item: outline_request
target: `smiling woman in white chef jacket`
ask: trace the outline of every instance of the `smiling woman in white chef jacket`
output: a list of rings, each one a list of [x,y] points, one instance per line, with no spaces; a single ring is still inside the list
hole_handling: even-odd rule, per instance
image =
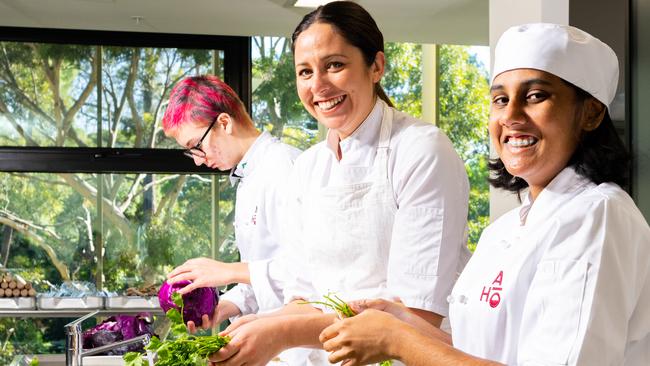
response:
[[[399,297],[422,318],[437,326],[448,311],[447,296],[468,254],[465,234],[468,198],[468,182],[464,166],[448,138],[436,127],[393,109],[379,84],[384,72],[383,38],[372,17],[360,6],[352,2],[332,2],[305,16],[293,34],[294,57],[298,94],[307,111],[329,129],[326,140],[306,151],[297,159],[290,182],[296,219],[289,222],[295,232],[290,266],[296,277],[285,289],[285,300],[292,301],[278,316],[260,318],[248,323],[238,322],[225,331],[233,340],[211,359],[228,365],[263,364],[282,349],[304,345],[319,347],[318,335],[336,316],[311,305],[301,304],[305,300],[322,300],[330,291],[347,300],[375,297]],[[313,364],[329,365],[326,352],[316,351],[306,360]]]
[[[208,314],[203,316],[202,325],[205,329],[229,317],[273,310],[283,306],[282,290],[287,272],[279,268],[275,259],[280,253],[280,222],[284,214],[284,182],[300,150],[282,143],[267,132],[260,133],[255,127],[238,96],[228,85],[215,76],[206,75],[185,78],[174,87],[162,122],[165,133],[187,149],[185,154],[197,164],[220,170],[231,170],[230,183],[237,184],[234,222],[236,244],[240,253],[242,263],[225,263],[207,258],[193,258],[175,269],[167,276],[170,283],[189,279],[192,283],[178,292],[185,293],[199,287],[214,287],[235,283],[239,283],[221,297],[212,322],[208,321]],[[195,324],[187,324],[193,330]]]
[[[449,297],[450,307],[451,336],[420,321],[401,305],[380,300],[360,301],[353,307],[362,314],[331,326],[320,335],[325,349],[332,352],[332,361],[351,359],[353,365],[394,357],[410,365],[478,365],[498,363],[516,365],[650,365],[650,228],[630,197],[621,187],[627,184],[629,157],[610,119],[608,108],[614,97],[618,78],[618,63],[615,53],[604,43],[577,28],[551,24],[530,24],[511,28],[502,35],[495,50],[495,64],[491,89],[490,135],[499,157],[492,165],[492,185],[524,194],[522,205],[501,217],[484,230],[474,255],[462,273]]]

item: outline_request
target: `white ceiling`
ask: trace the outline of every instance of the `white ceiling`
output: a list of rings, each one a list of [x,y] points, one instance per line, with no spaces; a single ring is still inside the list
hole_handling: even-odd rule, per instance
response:
[[[251,36],[256,35],[279,36],[289,36],[300,20],[311,9],[293,8],[291,0],[69,0],[0,0],[0,25],[28,27],[156,32],[172,33]],[[488,0],[358,0],[375,18],[387,41],[480,45],[488,45]],[[135,16],[143,18],[137,25]]]

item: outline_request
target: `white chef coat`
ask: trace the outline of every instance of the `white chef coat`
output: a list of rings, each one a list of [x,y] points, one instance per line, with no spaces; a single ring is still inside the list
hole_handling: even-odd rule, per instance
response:
[[[286,207],[286,182],[295,159],[299,155],[300,150],[280,142],[277,138],[273,137],[267,132],[263,132],[253,143],[231,175],[231,181],[237,184],[234,221],[236,242],[242,262],[248,262],[251,284],[239,284],[220,297],[232,302],[239,308],[243,315],[260,312],[267,312],[283,306],[282,289],[288,273],[276,260],[280,253],[281,231],[280,227]]]
[[[610,183],[597,185],[577,174],[573,168],[565,168],[538,196],[534,203],[527,197],[520,208],[510,211],[484,230],[475,253],[458,280],[450,297],[450,318],[454,346],[472,355],[512,365],[650,365],[650,228],[630,197],[617,185]]]
[[[329,291],[337,292],[347,301],[363,298],[397,296],[408,306],[446,315],[448,310],[447,297],[459,271],[465,264],[469,253],[466,247],[466,226],[468,198],[468,182],[464,166],[446,135],[432,124],[426,123],[386,106],[392,116],[387,136],[388,140],[386,155],[379,154],[380,136],[385,103],[379,99],[370,114],[354,133],[339,143],[336,133],[329,133],[327,139],[305,151],[296,161],[291,181],[293,196],[291,212],[297,216],[291,223],[294,235],[291,241],[292,269],[295,274],[285,289],[285,302],[297,298],[320,300]],[[331,205],[346,204],[346,208],[338,210],[337,218],[321,217],[327,221],[323,235],[327,234],[327,225],[336,225],[330,229],[342,233],[334,242],[325,242],[310,231],[314,227],[308,218],[318,215],[313,205],[314,198],[337,194],[338,198],[329,201]],[[357,207],[362,200],[354,197],[385,183],[390,193],[390,216],[383,220],[387,214],[382,205],[371,208]],[[375,264],[368,257],[369,248],[352,244],[341,245],[338,241],[349,241],[348,233],[352,233],[360,241],[368,241],[364,234],[377,241],[374,256]],[[374,222],[385,222],[386,227],[365,228],[368,222],[360,222],[359,217],[368,217],[381,210],[380,218],[373,217]],[[334,287],[343,281],[363,287],[342,289]],[[340,161],[336,157],[337,144],[343,156]],[[381,157],[386,159],[383,167],[376,161]],[[384,178],[376,176],[378,169],[383,171]],[[377,195],[378,199],[384,199],[383,193]],[[314,243],[323,242],[318,249]],[[358,216],[349,212],[361,212]]]

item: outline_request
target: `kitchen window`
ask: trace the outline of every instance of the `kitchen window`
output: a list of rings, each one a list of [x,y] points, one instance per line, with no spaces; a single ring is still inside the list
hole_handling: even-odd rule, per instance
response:
[[[250,106],[250,38],[212,36],[13,28],[1,28],[0,39],[0,267],[22,276],[40,291],[46,291],[68,280],[91,282],[101,289],[121,294],[128,288],[158,284],[173,267],[192,257],[205,256],[227,261],[239,260],[232,242],[234,191],[225,175],[203,167],[196,167],[161,130],[160,123],[171,87],[184,76],[209,73],[217,74],[234,88],[246,105]],[[0,317],[0,364],[8,364],[16,353],[61,353],[64,345],[63,325],[71,319],[44,319],[26,320],[19,317]]]

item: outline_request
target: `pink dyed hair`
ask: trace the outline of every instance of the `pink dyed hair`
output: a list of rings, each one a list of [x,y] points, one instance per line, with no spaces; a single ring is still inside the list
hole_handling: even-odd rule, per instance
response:
[[[245,113],[243,104],[233,89],[217,77],[213,75],[196,76],[188,77],[177,83],[171,91],[168,104],[162,120],[162,126],[164,131],[170,130],[190,121],[204,120],[210,122],[216,118],[220,113],[227,113],[236,119],[240,119]]]

